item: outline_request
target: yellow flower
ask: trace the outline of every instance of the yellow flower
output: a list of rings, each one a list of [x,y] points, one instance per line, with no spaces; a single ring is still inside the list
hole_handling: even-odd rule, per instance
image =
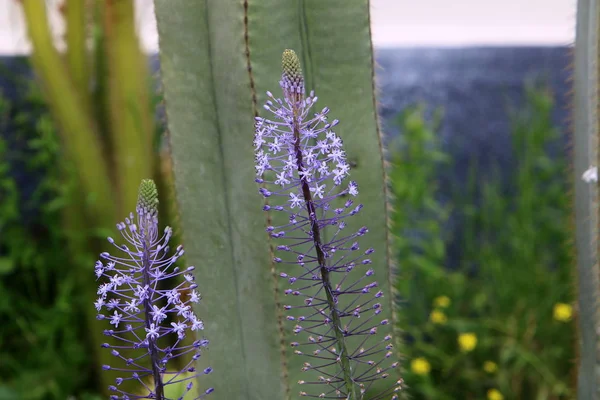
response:
[[[431,366],[428,361],[424,358],[422,356],[411,361],[411,369],[415,374],[422,375],[428,375],[431,369]]]
[[[553,314],[553,318],[558,321],[563,322],[567,322],[571,320],[573,312],[572,307],[571,305],[563,303],[558,303],[554,305]]]
[[[439,296],[434,299],[434,305],[437,307],[443,308],[447,308],[451,303],[451,301],[449,297],[447,296]]]
[[[463,333],[459,335],[458,339],[458,343],[462,351],[466,352],[470,352],[471,351],[476,347],[477,343],[477,336],[473,333]]]
[[[430,317],[430,321],[434,323],[435,324],[446,324],[447,320],[447,316],[441,311],[437,310],[435,310],[431,312]]]
[[[496,363],[491,361],[485,361],[483,365],[483,370],[488,373],[491,374],[495,373],[497,371],[498,367]]]
[[[498,389],[492,388],[494,389],[489,389],[487,392],[487,399],[490,400],[503,400],[504,398],[500,391],[496,390]]]

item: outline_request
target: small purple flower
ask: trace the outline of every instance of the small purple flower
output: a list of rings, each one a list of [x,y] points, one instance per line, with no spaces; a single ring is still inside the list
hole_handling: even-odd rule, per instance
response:
[[[291,299],[284,306],[287,320],[293,324],[292,332],[299,338],[291,343],[295,353],[307,358],[301,370],[307,372],[307,379],[299,382],[308,388],[299,394],[305,397],[362,400],[376,380],[391,379],[386,389],[376,395],[370,394],[370,399],[396,398],[402,383],[388,376],[399,364],[388,360],[392,354],[392,337],[377,334],[377,327],[388,323],[380,317],[381,307],[377,301],[384,293],[370,289],[377,287],[377,283],[370,280],[374,270],[367,268],[373,249],[361,249],[358,239],[369,231],[365,226],[350,230],[347,220],[361,211],[363,204],[355,205],[353,200],[358,194],[357,182],[347,180],[350,169],[340,137],[333,131],[339,120],[328,121],[329,108],[315,110],[316,96],[312,92],[305,98],[303,73],[299,61],[293,50],[283,52],[283,72],[280,84],[285,98],[280,99],[267,92],[268,99],[264,108],[273,114],[271,119],[256,117],[254,137],[256,180],[261,186],[259,191],[268,203],[262,209],[270,213],[273,224],[265,229],[276,242],[276,255],[272,260],[284,269],[278,275],[288,281],[291,287],[283,292]]]
[[[172,234],[171,228],[167,226],[161,236],[158,229],[157,194],[156,186],[152,180],[142,180],[135,218],[133,214],[116,226],[127,244],[117,244],[111,237],[107,240],[119,250],[116,256],[105,252],[100,255],[102,261],[96,261],[95,276],[103,281],[96,292],[99,296],[94,305],[98,312],[97,319],[102,320],[107,319],[112,326],[103,333],[113,338],[118,344],[103,344],[115,358],[114,365],[104,365],[102,370],[114,370],[123,373],[110,388],[112,400],[141,398],[168,400],[164,394],[164,386],[189,380],[185,392],[178,395],[182,397],[191,390],[198,376],[207,374],[206,370],[197,373],[194,364],[201,354],[201,350],[208,346],[208,339],[196,340],[189,344],[180,343],[192,331],[203,330],[203,324],[193,312],[191,305],[200,301],[192,273],[193,267],[181,270],[173,264],[184,254],[182,246],[176,247],[174,255],[170,256],[168,243]],[[140,390],[133,393],[127,393],[119,387],[126,380],[139,381]],[[185,356],[188,360],[183,369],[169,370],[170,360]],[[184,276],[176,287],[164,290],[162,281]],[[195,399],[202,399],[214,390],[211,388]],[[136,354],[135,358],[129,358],[132,351]]]

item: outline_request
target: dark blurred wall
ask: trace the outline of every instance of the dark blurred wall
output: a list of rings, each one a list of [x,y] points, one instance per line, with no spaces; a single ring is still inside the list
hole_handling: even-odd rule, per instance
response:
[[[568,110],[567,104],[569,49],[565,47],[497,48],[487,47],[483,48],[445,49],[425,48],[403,49],[381,49],[376,52],[378,86],[380,90],[380,109],[384,131],[387,137],[393,137],[399,133],[394,123],[397,114],[405,107],[419,103],[425,104],[429,110],[439,107],[443,108],[444,116],[440,128],[445,150],[451,152],[454,167],[443,171],[440,176],[443,197],[456,182],[464,182],[469,160],[476,156],[481,169],[487,169],[491,162],[499,162],[503,171],[510,171],[510,121],[507,117],[509,105],[517,107],[524,102],[524,82],[536,80],[547,84],[554,94],[556,101],[554,115],[555,124],[566,129]],[[15,76],[31,76],[23,58],[0,58],[0,89],[5,96],[16,101],[23,93],[23,85],[15,85]],[[25,145],[15,140],[9,120],[0,130],[0,135],[8,140],[11,146],[19,147]],[[32,183],[40,177],[26,177],[18,168],[14,171],[25,192],[30,192]],[[150,61],[153,71],[158,71],[158,58],[152,55]],[[564,146],[558,146],[556,151],[564,151]],[[18,110],[13,110],[9,117],[14,116]]]

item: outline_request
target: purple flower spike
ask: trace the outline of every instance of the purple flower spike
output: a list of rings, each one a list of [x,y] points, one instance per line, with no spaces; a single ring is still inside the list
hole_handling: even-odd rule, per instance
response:
[[[399,363],[390,360],[392,346],[391,336],[377,333],[379,327],[388,323],[381,315],[379,299],[383,294],[372,279],[373,271],[370,267],[373,248],[360,248],[360,238],[369,232],[367,227],[350,228],[346,223],[364,207],[354,202],[359,190],[356,182],[347,180],[350,169],[341,139],[333,130],[339,120],[328,121],[328,107],[315,110],[317,98],[312,92],[305,98],[303,75],[299,59],[291,49],[283,53],[283,72],[280,84],[285,98],[276,98],[269,92],[265,109],[273,114],[271,119],[256,117],[254,138],[256,181],[262,185],[258,191],[268,203],[263,209],[271,214],[272,225],[266,227],[270,237],[274,238],[276,255],[273,259],[279,269],[278,276],[289,282],[290,288],[283,291],[289,304],[283,306],[295,337],[292,345],[295,354],[308,358],[302,365],[308,379],[297,382],[307,388],[299,395],[314,398],[361,399],[398,399],[397,392],[401,390],[401,382],[390,377]]]
[[[103,370],[119,371],[121,375],[110,388],[111,400],[141,398],[160,400],[170,400],[165,395],[165,385],[177,384],[184,389],[184,393],[178,394],[177,399],[183,398],[193,387],[198,376],[208,374],[212,369],[196,372],[194,365],[209,341],[205,339],[182,343],[187,334],[193,336],[204,329],[203,323],[193,312],[192,305],[201,301],[192,272],[193,267],[181,270],[173,265],[185,252],[179,245],[173,255],[169,255],[169,241],[173,231],[167,226],[161,235],[158,228],[158,196],[156,186],[152,180],[143,180],[140,187],[135,220],[132,214],[116,227],[127,244],[118,244],[112,238],[108,238],[109,243],[116,247],[118,256],[103,252],[95,266],[96,277],[102,280],[97,292],[99,296],[94,304],[98,312],[97,319],[108,321],[109,327],[103,331],[105,335],[113,338],[113,344],[104,343],[102,347],[108,349],[115,358],[114,364],[103,366]],[[131,380],[139,382],[139,389],[132,393],[125,392],[120,385]],[[171,360],[182,356],[188,360],[184,368],[173,371]],[[166,289],[161,281],[183,276],[175,287]],[[194,399],[202,399],[213,390],[209,389]],[[179,367],[184,362],[178,361]],[[181,385],[185,380],[189,383]]]

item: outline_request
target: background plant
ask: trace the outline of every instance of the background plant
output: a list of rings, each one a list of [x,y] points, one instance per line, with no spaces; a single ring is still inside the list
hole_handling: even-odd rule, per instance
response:
[[[72,273],[72,265],[58,249],[69,247],[73,235],[63,229],[63,211],[68,205],[73,180],[64,177],[63,171],[55,166],[60,164],[60,146],[53,121],[37,86],[27,79],[15,79],[14,84],[22,96],[9,100],[0,96],[0,131],[12,133],[7,139],[0,139],[0,257],[0,314],[3,320],[0,341],[0,399],[33,399],[64,398],[73,393],[84,394],[86,387],[94,386],[91,377],[91,363],[85,339],[85,325],[80,324],[82,316],[81,310],[72,308],[72,304],[83,300],[82,293],[78,291],[79,277]],[[37,351],[25,351],[33,348]]]
[[[103,391],[114,378],[111,374],[97,374],[99,366],[106,362],[99,345],[107,340],[98,329],[93,310],[80,306],[94,301],[94,277],[88,272],[95,256],[105,245],[98,240],[117,217],[135,204],[137,185],[142,178],[154,177],[164,194],[163,214],[173,221],[170,181],[170,160],[164,146],[160,146],[160,136],[154,122],[155,102],[150,93],[151,85],[146,54],[142,53],[135,31],[133,0],[108,2],[84,1],[65,1],[60,8],[66,24],[66,53],[61,53],[55,48],[47,17],[46,2],[23,0],[22,5],[33,50],[31,59],[49,114],[44,112],[43,127],[30,133],[27,139],[34,148],[26,156],[28,162],[38,162],[38,169],[27,172],[15,157],[7,157],[9,179],[21,179],[11,190],[9,182],[5,185],[7,192],[27,206],[34,203],[33,210],[50,208],[52,218],[35,220],[40,214],[31,214],[44,238],[44,227],[57,234],[41,245],[21,248],[22,255],[16,252],[15,238],[3,234],[1,244],[15,273],[48,288],[65,289],[69,292],[48,290],[43,297],[29,291],[31,306],[20,314],[27,322],[40,321],[37,332],[58,332],[59,327],[51,328],[43,324],[78,321],[77,327],[63,336],[75,350],[72,357],[57,357],[54,363],[62,362],[53,372],[64,370],[65,375],[78,376],[71,383],[45,392],[44,385],[38,385],[37,391],[21,384],[20,397],[39,392],[41,397],[64,398],[67,394],[81,394],[86,386],[92,391]],[[49,308],[54,304],[61,305],[55,318],[42,321],[35,311],[36,307]],[[4,231],[19,230],[16,225],[29,215],[21,207],[18,223],[11,214],[4,220]],[[22,371],[13,370],[2,378],[9,382],[24,376]],[[59,253],[62,271],[52,276],[53,263],[58,261]],[[13,127],[7,127],[5,138],[19,138]],[[40,370],[49,373],[48,380],[58,379],[50,370],[40,365]],[[16,353],[24,352],[32,346],[9,348]],[[69,272],[64,284],[49,279],[64,277]],[[24,346],[24,341],[8,344]],[[4,209],[10,214],[8,202]],[[33,177],[44,177],[39,181]],[[55,346],[59,352],[65,350]]]
[[[408,369],[405,378],[415,398],[454,399],[458,398],[523,399],[568,399],[573,395],[573,365],[575,336],[572,320],[573,289],[570,270],[572,262],[568,240],[569,201],[565,158],[548,153],[559,136],[551,121],[552,98],[546,91],[529,88],[525,108],[512,114],[513,128],[512,137],[515,172],[503,180],[498,170],[486,176],[477,169],[475,159],[472,165],[469,182],[463,187],[457,188],[451,216],[462,222],[462,228],[453,230],[459,234],[452,239],[445,234],[450,215],[449,208],[441,203],[435,182],[436,172],[448,160],[431,125],[424,122],[422,110],[410,109],[401,118],[403,143],[394,154],[391,184],[395,195],[394,223],[400,235],[397,245],[401,278],[398,283],[404,306],[399,318],[406,332]],[[445,250],[451,240],[457,240],[460,250],[457,268],[450,268]]]

